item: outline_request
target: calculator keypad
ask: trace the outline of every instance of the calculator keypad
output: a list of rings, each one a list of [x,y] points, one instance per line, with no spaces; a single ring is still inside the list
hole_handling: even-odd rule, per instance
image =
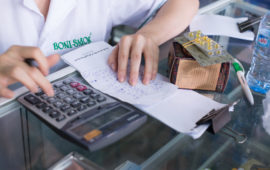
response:
[[[75,80],[67,78],[67,79],[52,84],[55,92],[55,97],[48,97],[42,90],[34,94],[29,94],[23,97],[28,103],[35,106],[35,108],[39,109],[43,115],[47,115],[49,118],[54,120],[59,123],[71,117],[87,110],[87,109],[91,110],[95,107],[99,107],[100,103],[105,102],[108,98],[108,97],[90,87],[83,84]]]

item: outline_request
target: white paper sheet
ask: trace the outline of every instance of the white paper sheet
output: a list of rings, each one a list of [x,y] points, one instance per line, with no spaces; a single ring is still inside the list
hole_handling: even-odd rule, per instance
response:
[[[159,103],[146,108],[140,108],[157,119],[161,121],[171,127],[183,133],[190,134],[194,134],[194,129],[196,126],[196,122],[213,109],[218,109],[225,106],[225,105],[214,101],[210,99],[191,90],[178,89],[175,93],[168,98]]]
[[[87,82],[97,89],[101,91],[124,101],[128,102],[141,109],[153,117],[166,124],[177,131],[190,135],[195,139],[201,136],[208,126],[209,125],[204,125],[196,127],[196,122],[213,109],[219,109],[225,105],[214,101],[191,90],[181,90],[172,84],[168,82],[167,78],[159,74],[156,79],[146,86],[140,82],[134,87],[130,86],[127,82],[123,83],[119,83],[116,78],[116,74],[111,70],[107,64],[107,59],[113,48],[105,42],[98,42],[82,47],[62,56],[63,60],[68,63],[80,72]]]
[[[247,18],[233,18],[225,16],[217,15],[198,15],[193,18],[193,19],[190,25],[190,31],[194,31],[201,30],[203,34],[208,35],[216,35],[232,37],[246,40],[253,41],[255,36],[253,32],[252,31],[248,31],[241,33],[240,34],[239,30],[237,26],[237,23],[247,20]]]
[[[127,81],[122,83],[117,80],[117,76],[115,72],[111,70],[107,63],[107,60],[113,48],[105,42],[97,42],[99,43],[94,43],[89,46],[82,47],[72,52],[62,56],[62,59],[71,65],[79,71],[86,81],[90,84],[95,88],[103,92],[122,100],[137,106],[141,105],[148,106],[160,101],[164,99],[174,93],[178,89],[174,84],[168,83],[168,79],[163,76],[158,74],[155,80],[151,81],[149,85],[146,86],[142,84],[141,78],[142,76],[142,70],[141,72],[139,80],[136,86],[131,86]]]

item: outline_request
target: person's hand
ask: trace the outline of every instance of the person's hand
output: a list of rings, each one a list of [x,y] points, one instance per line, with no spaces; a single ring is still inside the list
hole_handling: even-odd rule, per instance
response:
[[[54,92],[51,84],[45,77],[49,72],[49,68],[58,62],[60,56],[56,54],[50,56],[46,58],[38,47],[34,47],[16,46],[12,46],[4,53],[0,55],[0,97],[12,98],[14,94],[7,86],[16,82],[20,82],[28,88],[32,92],[37,92],[39,87],[49,96],[53,96]],[[25,59],[34,59],[38,63],[38,67],[32,67],[25,63]]]
[[[137,84],[142,55],[143,55],[145,60],[145,64],[143,80],[142,79],[143,84],[147,85],[151,80],[155,79],[158,69],[158,64],[159,50],[158,46],[152,39],[141,33],[137,33],[135,34],[129,35],[122,37],[119,43],[115,48],[109,57],[108,62],[109,66],[115,71],[117,72],[117,77],[120,82],[124,82],[127,75],[127,71],[128,61],[130,57],[130,63],[131,69],[130,67],[129,83],[133,86]]]

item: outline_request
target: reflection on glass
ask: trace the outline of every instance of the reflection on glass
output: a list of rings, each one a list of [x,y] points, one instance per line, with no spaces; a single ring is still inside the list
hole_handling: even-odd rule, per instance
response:
[[[89,132],[94,129],[97,129],[102,126],[108,123],[116,120],[120,117],[124,115],[130,111],[130,110],[124,107],[120,106],[117,107],[107,112],[106,113],[99,116],[79,126],[72,129],[71,131],[77,135],[80,136],[82,136],[88,132]]]

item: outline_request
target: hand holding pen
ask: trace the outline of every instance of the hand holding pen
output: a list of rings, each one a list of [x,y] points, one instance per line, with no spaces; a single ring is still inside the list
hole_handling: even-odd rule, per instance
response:
[[[59,58],[59,55],[52,55],[46,58],[43,54],[40,49],[36,47],[16,46],[12,46],[4,53],[0,55],[0,97],[12,98],[14,94],[8,87],[10,85],[16,82],[20,82],[28,88],[32,92],[37,92],[39,87],[49,96],[53,96],[54,92],[52,87],[50,83],[45,77],[49,72],[49,68],[58,62]],[[25,61],[27,59],[32,59],[36,61],[39,67],[33,67],[28,65]]]

